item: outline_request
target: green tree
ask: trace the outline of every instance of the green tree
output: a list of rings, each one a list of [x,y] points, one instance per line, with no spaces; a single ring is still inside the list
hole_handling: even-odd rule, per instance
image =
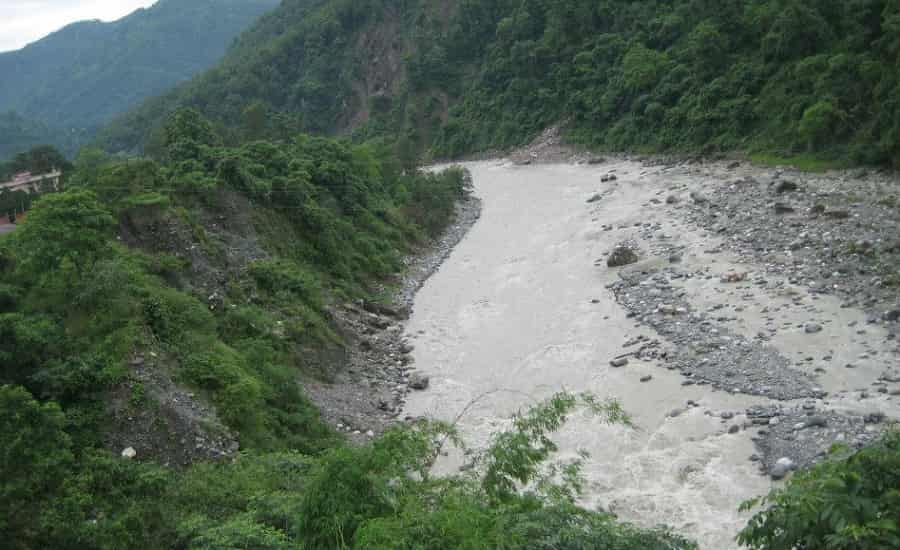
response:
[[[62,270],[78,277],[85,275],[97,260],[109,250],[110,231],[114,224],[114,220],[107,209],[102,206],[93,192],[80,189],[45,196],[38,201],[31,214],[29,222],[13,236],[17,246],[18,269],[27,280],[34,281],[53,276],[56,271]]]
[[[242,122],[244,137],[248,140],[255,140],[262,139],[266,133],[268,117],[268,109],[263,101],[254,101],[245,108],[242,113]]]
[[[55,169],[65,171],[69,171],[72,167],[71,163],[54,147],[49,145],[40,145],[33,148],[25,152],[16,155],[10,163],[9,168],[14,172],[29,171],[35,174],[41,174],[48,173]]]
[[[813,150],[818,146],[827,141],[839,123],[844,118],[844,114],[830,101],[824,100],[818,102],[804,111],[798,129],[801,136],[807,142],[809,150]]]
[[[0,535],[11,550],[28,549],[40,535],[41,526],[39,520],[42,510],[53,502],[53,496],[59,490],[74,459],[70,451],[70,441],[64,430],[66,419],[59,407],[54,404],[39,404],[23,387],[0,385],[0,439],[3,443],[0,447]]]

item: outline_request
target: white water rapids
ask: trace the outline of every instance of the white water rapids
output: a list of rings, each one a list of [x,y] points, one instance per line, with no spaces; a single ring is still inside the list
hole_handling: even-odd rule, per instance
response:
[[[625,352],[623,342],[640,334],[656,338],[651,329],[636,326],[605,286],[617,280],[616,271],[593,263],[623,238],[622,231],[602,231],[601,224],[627,225],[658,220],[681,240],[699,245],[711,238],[659,212],[649,213],[644,205],[668,186],[672,179],[627,161],[601,166],[550,165],[518,167],[495,161],[470,164],[477,195],[483,200],[483,216],[416,297],[414,313],[406,329],[417,368],[432,377],[430,390],[411,395],[405,413],[452,420],[476,397],[488,393],[460,420],[460,430],[472,446],[483,445],[511,413],[562,390],[592,392],[600,397],[616,397],[633,417],[639,429],[607,426],[586,415],[573,417],[557,438],[565,455],[573,456],[581,448],[591,453],[584,470],[587,481],[584,505],[612,510],[623,519],[647,526],[666,524],[710,550],[737,548],[734,538],[749,516],[736,511],[743,500],[767,493],[772,484],[748,458],[755,450],[748,429],[734,435],[713,411],[743,412],[749,405],[768,402],[765,398],[725,393],[702,386],[682,387],[682,375],[649,362],[633,361],[627,368],[611,369],[609,360]],[[597,207],[589,208],[585,199],[607,188],[600,176],[614,169],[620,179]],[[852,355],[856,342],[835,342],[836,334],[823,334],[830,345]],[[844,320],[863,314],[840,309],[836,302],[823,306]],[[690,289],[696,303],[705,306],[712,293],[702,287]],[[823,380],[829,391],[848,389],[855,381]],[[672,419],[666,413],[684,406],[689,399],[701,404]],[[776,343],[785,354],[810,343],[787,341]],[[755,335],[755,320],[748,312],[743,329]],[[712,260],[687,253],[685,263]],[[875,373],[854,371],[853,376],[870,377]],[[639,380],[646,375],[654,376],[648,384]]]

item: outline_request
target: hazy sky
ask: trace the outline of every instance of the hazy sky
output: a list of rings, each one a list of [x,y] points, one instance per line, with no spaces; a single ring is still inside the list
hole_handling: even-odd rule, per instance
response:
[[[18,49],[47,35],[72,22],[89,19],[98,19],[110,21],[120,18],[139,8],[154,4],[156,0],[0,0],[0,51]]]

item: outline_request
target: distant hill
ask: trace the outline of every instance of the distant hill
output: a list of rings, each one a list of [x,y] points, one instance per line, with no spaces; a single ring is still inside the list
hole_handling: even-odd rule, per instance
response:
[[[150,8],[139,10],[116,22],[85,21],[72,24],[20,50],[0,54],[0,113],[15,111],[18,119],[32,126],[27,135],[41,134],[37,127],[45,126],[53,129],[48,134],[53,144],[72,151],[70,136],[94,130],[146,98],[163,92],[216,62],[225,52],[236,36],[265,12],[277,6],[279,0],[161,0]],[[17,151],[6,150],[9,136],[4,135],[0,150],[0,158]]]

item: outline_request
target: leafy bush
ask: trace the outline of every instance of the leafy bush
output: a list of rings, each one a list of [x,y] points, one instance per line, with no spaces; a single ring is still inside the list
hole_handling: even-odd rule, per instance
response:
[[[759,506],[765,508],[754,516],[739,537],[739,541],[751,549],[790,550],[801,548],[839,550],[870,550],[900,547],[900,434],[893,432],[877,445],[855,452],[844,449],[834,451],[830,459],[808,471],[799,473],[792,478],[785,487],[774,491],[764,498],[751,501],[743,505],[743,510],[751,510]]]

